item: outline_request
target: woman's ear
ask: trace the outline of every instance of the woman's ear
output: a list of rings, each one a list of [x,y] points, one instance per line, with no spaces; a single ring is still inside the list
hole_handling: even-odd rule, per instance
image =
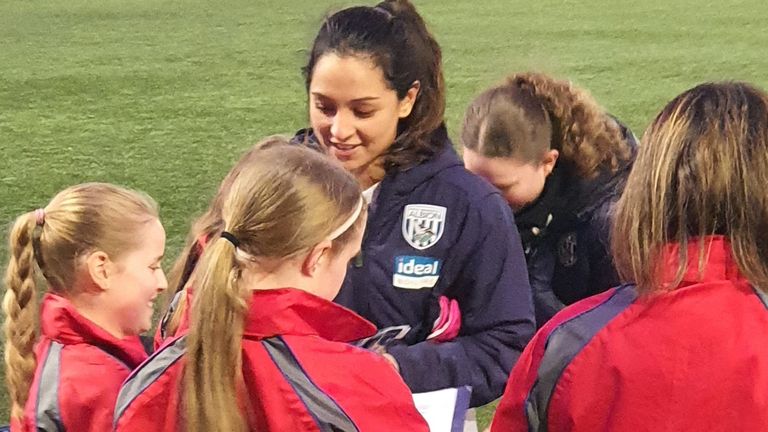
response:
[[[307,254],[303,262],[301,267],[303,275],[309,277],[314,276],[318,268],[325,264],[325,262],[328,258],[332,244],[331,240],[325,240],[312,248]]]
[[[115,264],[111,261],[106,253],[101,251],[91,252],[85,259],[85,262],[88,275],[93,283],[94,286],[103,291],[110,289],[110,282],[115,273]]]
[[[402,119],[408,117],[412,111],[414,105],[420,90],[420,83],[417,79],[412,85],[409,89],[404,97],[399,102],[399,106],[398,117]]]
[[[559,153],[557,149],[552,149],[546,152],[542,161],[542,164],[545,172],[545,176],[548,176],[553,170],[559,157]]]

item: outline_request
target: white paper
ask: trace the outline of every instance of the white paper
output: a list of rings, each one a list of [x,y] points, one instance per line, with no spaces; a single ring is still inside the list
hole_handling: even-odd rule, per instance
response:
[[[463,388],[450,388],[429,392],[413,394],[413,399],[416,407],[428,424],[431,432],[451,432],[457,430],[463,430],[463,425],[469,399],[469,388],[461,387]]]

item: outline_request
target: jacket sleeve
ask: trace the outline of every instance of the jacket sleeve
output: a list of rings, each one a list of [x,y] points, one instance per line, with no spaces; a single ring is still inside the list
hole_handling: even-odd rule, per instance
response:
[[[550,251],[549,247],[543,247],[538,250],[528,260],[528,267],[529,277],[532,293],[537,327],[540,327],[550,319],[560,310],[566,307],[555,294],[552,288],[552,279],[554,271],[555,261],[554,255]]]
[[[511,373],[503,396],[494,414],[491,425],[491,432],[522,431],[534,430],[529,427],[525,403],[529,393],[536,381],[538,364],[536,357],[540,358],[543,348],[542,340],[546,340],[541,330],[531,341],[522,354]],[[540,355],[534,357],[534,350]]]
[[[456,252],[446,262],[446,269],[453,267],[445,276],[453,280],[445,294],[458,300],[462,318],[462,326],[457,338],[448,342],[438,343],[427,341],[408,346],[398,345],[389,348],[389,352],[398,362],[402,376],[414,393],[464,385],[472,385],[471,406],[480,406],[498,398],[502,393],[510,371],[523,349],[534,333],[534,315],[529,282],[520,240],[509,208],[499,195],[493,194],[480,199],[480,204],[469,208],[456,244],[451,250]]]
[[[614,265],[610,249],[610,231],[613,208],[616,198],[608,200],[596,209],[587,229],[586,241],[589,246],[588,255],[590,266],[590,286],[593,290],[587,295],[593,295],[615,287],[620,284],[620,279]]]

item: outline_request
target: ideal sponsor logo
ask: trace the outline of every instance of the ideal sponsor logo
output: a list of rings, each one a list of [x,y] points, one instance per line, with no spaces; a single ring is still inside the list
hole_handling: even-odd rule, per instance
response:
[[[410,204],[405,206],[403,217],[402,232],[405,239],[414,249],[423,250],[429,248],[439,241],[444,231],[446,215],[446,207],[424,204]]]
[[[393,285],[400,288],[412,289],[431,288],[435,286],[439,278],[440,260],[432,257],[414,256],[398,256],[395,260],[395,267],[393,277]]]

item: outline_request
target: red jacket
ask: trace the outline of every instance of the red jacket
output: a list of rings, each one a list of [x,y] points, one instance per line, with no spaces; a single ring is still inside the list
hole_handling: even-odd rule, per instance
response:
[[[492,424],[492,432],[523,431],[633,431],[768,431],[768,296],[755,288],[741,275],[731,255],[729,243],[723,237],[711,237],[709,253],[701,279],[698,274],[698,247],[689,248],[689,266],[682,283],[675,289],[649,297],[637,298],[633,286],[624,286],[584,300],[565,309],[539,331],[515,366]],[[673,245],[666,252],[674,258],[677,250]]]
[[[41,339],[36,346],[37,367],[25,409],[24,420],[12,419],[12,432],[63,432],[103,432],[111,429],[115,402],[122,382],[147,356],[138,336],[119,340],[78,313],[72,304],[62,297],[48,293],[44,296],[41,312]]]
[[[153,339],[153,350],[157,350],[168,340],[186,334],[189,326],[189,310],[192,304],[193,298],[193,288],[190,286],[185,289],[177,292],[172,299],[167,309],[161,318],[156,329]],[[186,299],[175,329],[170,335],[168,329],[169,322],[180,306],[182,297]]]
[[[253,413],[249,418],[249,429],[256,431],[428,431],[428,427],[414,407],[411,393],[390,363],[378,355],[345,343],[373,335],[375,331],[373,325],[346,309],[300,290],[286,288],[253,292],[243,340],[243,377]],[[178,385],[183,375],[184,355],[186,338],[182,336],[167,343],[126,381],[118,399],[115,415],[116,430],[122,432],[177,431],[179,426],[179,405]]]

